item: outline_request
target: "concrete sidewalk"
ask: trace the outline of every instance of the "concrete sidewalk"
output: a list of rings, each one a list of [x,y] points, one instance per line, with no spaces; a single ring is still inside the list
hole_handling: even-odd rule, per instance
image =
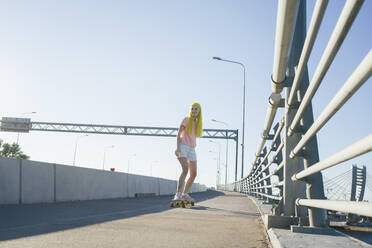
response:
[[[196,201],[196,206],[190,209],[170,208],[169,203],[172,197],[168,196],[150,198],[109,200],[37,205],[5,206],[0,207],[0,247],[80,247],[202,247],[269,247],[265,232],[258,210],[254,203],[243,194],[212,191],[192,194]]]
[[[310,247],[339,248],[361,248],[372,247],[372,246],[367,243],[357,239],[344,234],[336,230],[334,234],[328,235],[324,234],[315,234],[293,233],[290,229],[270,228],[267,232],[271,242],[273,248],[289,248],[293,247],[300,248]],[[271,215],[271,205],[262,203],[264,202],[254,197],[248,196],[247,198],[251,199],[255,203],[263,217],[266,213],[267,214]]]

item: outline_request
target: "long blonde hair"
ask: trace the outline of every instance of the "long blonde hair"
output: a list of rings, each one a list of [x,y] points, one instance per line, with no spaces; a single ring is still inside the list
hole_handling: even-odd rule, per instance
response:
[[[201,137],[202,135],[202,110],[200,104],[196,102],[194,102],[191,104],[189,116],[189,121],[187,126],[187,130],[188,134],[192,134],[193,125],[194,119],[191,112],[191,108],[194,106],[197,106],[199,110],[199,114],[197,116],[196,135],[197,137]]]

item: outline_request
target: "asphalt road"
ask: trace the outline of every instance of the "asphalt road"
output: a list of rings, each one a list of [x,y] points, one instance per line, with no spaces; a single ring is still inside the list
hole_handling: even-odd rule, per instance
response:
[[[174,208],[169,207],[170,196],[147,198],[106,200],[77,202],[70,203],[0,206],[0,248],[17,247],[25,248],[30,247],[80,247],[183,247],[268,247],[263,225],[255,204],[242,194],[211,191],[200,193],[192,194],[196,201],[196,205],[190,209]]]

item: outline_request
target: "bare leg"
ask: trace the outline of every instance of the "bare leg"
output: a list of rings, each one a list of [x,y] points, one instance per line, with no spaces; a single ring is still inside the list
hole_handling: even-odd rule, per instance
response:
[[[197,162],[195,161],[193,162],[189,162],[189,164],[190,176],[186,184],[184,191],[184,193],[187,193],[189,189],[193,183],[196,177],[197,173]]]
[[[182,192],[186,176],[187,176],[188,170],[188,162],[187,158],[182,158],[178,158],[178,159],[182,167],[182,172],[179,178],[177,192]]]

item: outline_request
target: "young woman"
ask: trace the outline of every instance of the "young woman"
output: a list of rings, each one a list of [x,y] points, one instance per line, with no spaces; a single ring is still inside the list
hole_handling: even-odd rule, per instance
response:
[[[177,192],[174,197],[174,200],[181,200],[195,201],[187,193],[193,182],[197,174],[197,160],[195,151],[196,143],[196,137],[201,137],[202,133],[202,118],[201,107],[199,103],[193,102],[191,106],[189,117],[185,117],[180,126],[177,137],[177,149],[175,153],[181,165],[182,169],[182,173],[179,179],[177,190]],[[184,189],[183,190],[184,183],[189,170],[190,171],[190,175],[188,180]]]

